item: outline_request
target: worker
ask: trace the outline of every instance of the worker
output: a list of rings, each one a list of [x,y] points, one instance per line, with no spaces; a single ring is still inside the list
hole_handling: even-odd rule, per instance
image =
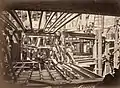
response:
[[[74,46],[72,44],[68,43],[66,47],[67,47],[66,50],[66,55],[71,59],[72,63],[75,63],[75,58],[74,60],[73,54]]]
[[[23,55],[22,53],[23,57],[23,60],[27,60],[27,51],[25,50],[22,51]]]
[[[102,75],[105,76],[107,74],[111,73],[111,70],[110,63],[106,56],[105,55],[101,58],[103,58],[102,63],[103,61],[102,66]]]
[[[113,87],[113,81],[114,77],[110,74],[106,74],[108,75],[105,75],[105,77],[102,82],[100,82],[94,87],[97,88],[115,88],[117,87]]]
[[[113,62],[114,56],[111,51],[108,55],[109,55],[109,61],[111,69],[112,74],[114,69],[113,65],[114,63]]]
[[[37,56],[37,49],[34,49],[33,51],[32,60],[35,60]]]
[[[30,49],[28,49],[27,56],[27,60],[30,60]]]
[[[116,68],[120,69],[120,56],[118,56],[118,62],[117,66],[119,67]]]

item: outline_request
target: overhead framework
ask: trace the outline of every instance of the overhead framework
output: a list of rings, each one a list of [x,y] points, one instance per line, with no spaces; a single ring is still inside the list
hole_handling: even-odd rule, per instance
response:
[[[15,10],[10,10],[9,12],[13,17],[20,26],[24,32],[26,30],[21,20]]]
[[[12,43],[12,37],[14,36],[18,42],[19,46],[20,44],[20,49],[24,48],[28,50],[29,52],[29,49],[35,49],[36,47],[32,46],[22,47],[21,42],[23,38],[21,38],[22,32],[23,32],[29,35],[31,33],[35,37],[34,35],[42,36],[41,40],[38,38],[37,42],[33,44],[36,44],[38,50],[39,49],[44,48],[44,49],[48,48],[49,50],[49,47],[39,47],[39,44],[42,39],[43,38],[44,40],[44,36],[47,36],[47,34],[54,34],[62,28],[68,23],[77,17],[81,15],[81,13],[91,13],[109,15],[119,16],[120,14],[119,9],[120,11],[119,5],[119,1],[107,0],[16,0],[3,0],[5,1],[1,3],[5,6],[3,6],[2,10],[4,10],[6,14],[4,14],[4,12],[0,14],[0,20],[5,23],[6,29],[5,27],[5,32],[11,42],[9,43]],[[82,84],[90,84],[95,83],[94,85],[98,82],[102,80],[103,79],[99,76],[93,73],[74,64],[62,64],[62,66],[59,66],[60,64],[55,65],[55,63],[52,64],[54,68],[50,68],[48,64],[47,66],[45,62],[45,67],[46,71],[44,74],[44,70],[41,70],[41,68],[40,63],[33,61],[29,61],[27,62],[23,61],[21,62],[17,61],[14,63],[12,63],[12,59],[10,62],[11,68],[15,70],[12,71],[14,78],[15,83],[20,82],[21,82],[22,79],[23,84],[27,84],[27,86],[38,86],[38,84],[43,83],[48,86],[49,85],[64,85],[71,84],[69,85]],[[28,28],[25,26],[23,21],[17,12],[18,10],[23,11],[23,10],[27,12],[30,24]],[[34,28],[32,14],[33,10],[39,12],[39,19],[38,23],[37,28]],[[90,43],[92,43],[94,39],[94,35],[89,39],[90,34],[88,37],[80,37],[74,41],[72,41],[76,43],[77,40],[83,39],[87,39],[91,40]],[[14,22],[6,15],[11,15],[12,19],[16,21],[18,25],[14,24]],[[99,41],[101,41],[99,45],[102,46],[102,41],[100,38]],[[58,75],[60,76],[55,76],[54,72]],[[13,32],[13,34],[10,33],[11,29]],[[46,74],[50,76],[45,76],[45,73],[48,73]],[[47,78],[48,81],[43,81]],[[33,76],[36,76],[37,74],[37,79]],[[31,40],[33,40],[33,37],[31,37]],[[100,51],[102,47],[99,47]],[[100,69],[98,70],[101,70],[101,66],[99,67]],[[101,52],[98,54],[102,55]],[[101,38],[101,36],[103,35],[99,34]],[[76,79],[80,79],[76,81],[75,82]],[[28,48],[28,47],[32,47],[33,48]],[[29,84],[29,83],[33,83],[34,84]],[[40,34],[44,33],[44,35]],[[72,40],[74,39],[76,38],[72,38]],[[82,81],[81,83],[81,79],[83,79]],[[62,80],[60,82],[57,81]],[[22,50],[19,51],[22,52]],[[102,60],[98,61],[101,62],[101,61]],[[101,78],[100,79],[100,80],[97,79]],[[76,33],[75,36],[77,35]],[[89,41],[84,41],[87,42]],[[26,74],[28,75],[23,75]],[[63,80],[60,79],[65,79]],[[72,79],[73,81],[70,80]],[[86,80],[89,79],[91,80]]]
[[[21,10],[32,10],[36,11],[36,10],[40,11],[38,10],[51,11],[58,11],[71,12],[75,13],[75,12],[91,14],[97,14],[108,15],[112,15],[119,16],[120,14],[119,9],[120,11],[120,1],[118,0],[16,0],[18,1],[14,0],[5,0],[1,2],[1,7],[2,5],[3,9],[18,10],[18,9]]]
[[[10,53],[10,63],[9,62],[8,65],[10,64],[11,70],[13,75],[12,74],[13,78],[12,81],[14,81],[16,83],[24,84],[27,86],[32,86],[34,85],[35,87],[41,83],[43,83],[47,86],[55,86],[53,85],[59,86],[63,86],[68,84],[73,85],[80,85],[85,86],[88,84],[90,84],[90,86],[95,86],[97,82],[102,81],[102,77],[89,71],[78,66],[74,64],[73,64],[72,60],[65,61],[68,62],[72,62],[68,64],[63,63],[63,64],[56,64],[53,59],[60,60],[61,56],[62,57],[65,59],[66,54],[61,48],[59,45],[56,46],[57,50],[58,53],[55,52],[55,57],[52,58],[52,56],[43,58],[43,60],[47,59],[48,60],[44,61],[41,62],[32,60],[33,61],[29,61],[28,58],[31,51],[32,50],[36,49],[42,52],[45,52],[41,50],[50,51],[54,52],[51,48],[56,45],[53,41],[51,46],[50,43],[47,47],[47,40],[44,44],[40,44],[43,39],[44,41],[46,36],[46,38],[50,38],[51,41],[53,36],[55,41],[56,38],[55,33],[68,23],[77,17],[81,15],[80,13],[75,13],[75,14],[68,12],[60,12],[40,11],[36,11],[39,12],[39,18],[38,22],[37,29],[34,28],[33,23],[33,19],[32,15],[33,15],[31,10],[26,10],[28,18],[28,23],[30,23],[29,27],[26,27],[22,18],[23,17],[19,15],[18,10],[6,10],[1,13],[1,21],[3,21],[8,27],[6,28],[5,26],[6,35],[5,37],[9,36],[9,39],[5,40],[7,41],[11,40],[10,41],[11,44],[7,44],[12,46]],[[18,37],[18,41],[17,43],[13,43],[13,37],[15,34],[14,35],[10,34],[10,30],[13,30],[17,35],[16,40]],[[20,53],[19,57],[15,56],[14,52],[12,52],[12,50],[14,46],[18,46],[19,55]],[[21,35],[24,33],[30,37],[27,42],[27,44],[25,44],[24,38],[26,39],[28,39]],[[30,34],[36,35],[36,37],[38,33],[39,38],[32,38]],[[22,59],[24,58],[24,50],[26,50],[27,59]],[[36,40],[36,42],[34,41],[30,41],[34,39]],[[48,54],[48,52],[45,56],[49,56],[51,55],[46,55]],[[46,62],[50,62],[50,64],[48,63]],[[80,81],[78,80],[82,80],[82,82]],[[86,80],[91,79],[88,81]],[[49,82],[52,81],[53,83]],[[44,54],[45,53],[41,54],[44,55]],[[76,79],[77,81],[77,82],[75,81]],[[52,37],[50,36],[53,35]],[[90,39],[93,40],[95,39]],[[34,58],[33,56],[32,59]],[[33,76],[35,75],[36,77]],[[14,22],[15,20],[15,24]],[[37,76],[37,80],[36,78]]]
[[[28,15],[27,15],[29,19],[30,25],[29,24],[30,28],[29,26],[30,29],[26,28],[24,22],[23,22],[21,17],[20,17],[16,11],[17,10],[9,10],[8,13],[11,14],[11,15],[15,20],[20,27],[21,27],[22,31],[26,33],[27,31],[32,32],[34,33],[35,31],[40,32],[38,31],[43,30],[44,33],[49,33],[47,34],[52,33],[54,33],[58,31],[60,29],[65,25],[77,17],[81,15],[82,14],[77,13],[79,14],[68,13],[64,12],[51,12],[51,14],[47,16],[48,13],[46,12],[48,11],[37,11],[41,13],[40,14],[38,26],[37,31],[33,26],[33,22],[32,18],[33,19],[31,15],[33,11],[27,11]],[[13,28],[17,31],[19,29],[11,22],[10,22],[11,20],[7,17],[5,16],[4,18],[4,14],[1,14],[1,17],[7,21],[8,23],[9,21],[10,26],[11,24]],[[45,18],[46,16],[47,18],[47,19]],[[44,12],[44,14],[42,13]]]

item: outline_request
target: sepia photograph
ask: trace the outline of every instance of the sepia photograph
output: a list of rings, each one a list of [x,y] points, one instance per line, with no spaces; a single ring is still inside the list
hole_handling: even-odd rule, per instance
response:
[[[120,88],[120,0],[0,0],[0,88]]]

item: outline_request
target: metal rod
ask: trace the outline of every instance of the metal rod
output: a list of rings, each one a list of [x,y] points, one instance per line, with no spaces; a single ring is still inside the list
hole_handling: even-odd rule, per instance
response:
[[[33,31],[32,23],[31,16],[31,11],[28,11],[28,13],[30,24],[31,30]]]
[[[20,19],[18,15],[15,10],[10,10],[8,11],[16,21],[20,26],[23,30],[24,32],[26,29],[23,24],[23,23]]]
[[[44,28],[46,28],[49,23],[57,12],[52,12],[49,18],[46,23]]]
[[[39,21],[39,25],[38,29],[40,29],[42,17],[43,15],[43,11],[41,11],[40,20]]]
[[[56,29],[53,33],[54,33],[64,26],[64,25],[68,23],[80,15],[81,14],[78,14],[76,15],[62,24],[57,28]]]

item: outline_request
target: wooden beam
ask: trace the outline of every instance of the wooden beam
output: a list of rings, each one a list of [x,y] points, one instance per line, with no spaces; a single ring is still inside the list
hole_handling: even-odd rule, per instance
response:
[[[70,18],[73,14],[68,14],[62,21],[57,24],[56,28],[60,26],[63,22]]]
[[[51,71],[47,65],[46,67],[47,71],[49,74],[52,80],[56,80],[56,79],[51,72]]]
[[[88,79],[93,78],[88,74],[87,74],[82,71],[77,67],[73,65],[66,65],[73,69],[73,71],[77,72],[77,73],[85,79]]]
[[[113,51],[114,55],[114,56],[113,60],[114,66],[113,68],[118,68],[118,61],[119,63],[118,58],[119,60],[118,56],[120,55],[120,52],[119,47],[120,47],[119,43],[118,43],[120,38],[119,37],[119,27],[118,23],[119,25],[118,19],[120,18],[116,18],[115,21],[115,35],[114,48],[114,53]],[[112,69],[112,70],[113,70],[114,69]]]
[[[0,20],[4,23],[5,27],[6,27],[10,30],[14,29],[9,25],[8,24],[5,20],[1,19]],[[19,39],[15,34],[16,31],[13,30],[13,34],[16,39],[17,43]],[[6,34],[9,36],[10,36],[10,34]],[[5,29],[4,31],[6,31]]]
[[[50,22],[57,12],[52,12],[50,15],[50,16],[45,25],[45,29],[47,26]]]
[[[23,23],[19,17],[15,10],[10,10],[8,11],[16,21],[20,26],[23,30],[24,32],[26,29],[23,24]]]
[[[33,32],[32,22],[31,15],[31,11],[28,11],[29,20],[31,29]]]
[[[40,79],[42,79],[42,75],[41,72],[42,74],[41,69],[41,65],[39,61],[38,65],[39,69],[39,75]]]
[[[21,74],[24,69],[25,63],[23,63],[21,67],[18,69],[17,78],[18,78],[20,74]]]
[[[68,19],[58,27],[57,27],[53,33],[54,33],[64,26],[65,25],[80,15],[81,14],[78,14],[74,16],[69,19]]]
[[[96,78],[102,78],[102,76],[100,76],[87,69],[84,68],[77,65],[73,65],[75,66],[79,68],[80,68],[81,71],[90,75],[91,77]]]
[[[27,78],[25,81],[25,84],[27,84],[31,78],[32,76],[33,70],[35,69],[31,68]],[[33,66],[34,68],[34,63],[32,64]]]
[[[87,80],[89,79],[84,80],[86,79],[82,80],[75,80],[69,81],[65,80],[55,81],[50,81],[38,80],[40,81],[36,80],[30,80],[28,81],[34,83],[39,84],[40,83],[41,85],[41,83],[53,86],[57,86],[68,85],[81,85],[90,84],[94,84],[94,82],[96,86],[96,83],[102,82],[103,78],[97,78],[99,79],[95,78],[97,79],[91,79]]]
[[[48,30],[49,33],[60,21],[68,15],[68,13],[61,13],[61,14],[57,19],[51,26]]]
[[[10,19],[6,16],[1,14],[0,17],[4,20],[6,20],[4,21],[10,25],[10,26],[14,28],[17,33],[18,29],[11,21],[12,20],[8,20]]]
[[[40,20],[39,21],[39,25],[38,29],[40,29],[42,17],[43,15],[43,11],[41,11]]]
[[[79,77],[75,75],[77,74],[75,73],[71,70],[70,71],[71,67],[70,69],[67,65],[64,65],[64,68],[67,72],[69,77],[71,77],[71,74],[73,78],[78,79],[79,79]]]
[[[44,11],[42,15],[40,28],[41,30],[45,31],[43,30],[46,22],[46,13],[48,13]]]
[[[63,75],[63,70],[62,70],[57,66],[53,67],[56,69],[58,73],[62,76],[64,80],[68,80],[68,78],[64,73]]]

